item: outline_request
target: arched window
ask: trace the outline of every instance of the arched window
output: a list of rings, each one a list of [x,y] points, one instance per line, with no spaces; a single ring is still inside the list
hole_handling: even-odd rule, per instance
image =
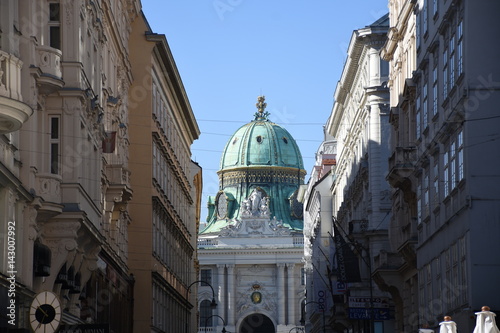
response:
[[[211,302],[210,300],[205,300],[201,302],[200,307],[199,314],[200,312],[200,321],[199,326],[202,327],[212,327],[213,323],[212,311]]]

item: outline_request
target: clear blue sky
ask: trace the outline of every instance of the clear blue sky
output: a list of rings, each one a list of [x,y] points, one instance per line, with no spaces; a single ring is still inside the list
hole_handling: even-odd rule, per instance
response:
[[[347,48],[353,31],[372,23],[388,12],[388,0],[211,0],[142,0],[143,10],[153,32],[166,35],[201,132],[200,138],[192,146],[192,159],[202,166],[204,177],[202,223],[206,217],[206,200],[209,195],[215,195],[218,190],[217,172],[222,151],[229,137],[241,126],[253,119],[257,97],[265,94],[270,119],[288,130],[300,146],[308,179],[317,149],[323,138],[323,126],[331,112],[335,87],[340,77],[347,54]]]

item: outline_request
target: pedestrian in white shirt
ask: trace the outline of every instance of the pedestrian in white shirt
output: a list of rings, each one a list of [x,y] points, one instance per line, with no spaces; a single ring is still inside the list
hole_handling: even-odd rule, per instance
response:
[[[457,333],[457,329],[456,324],[454,321],[453,322],[451,316],[444,316],[444,321],[439,324],[440,326],[440,333]]]
[[[500,331],[496,324],[495,318],[496,314],[490,311],[490,309],[488,306],[484,306],[481,308],[482,312],[476,312],[476,325],[474,329],[473,333],[500,333]]]

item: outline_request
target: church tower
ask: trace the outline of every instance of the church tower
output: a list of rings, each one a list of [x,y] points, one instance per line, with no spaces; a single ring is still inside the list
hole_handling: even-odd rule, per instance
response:
[[[217,327],[216,332],[225,327],[229,332],[264,332],[275,333],[288,332],[293,328],[300,325],[301,305],[305,298],[303,272],[303,206],[297,199],[306,174],[298,145],[287,130],[269,120],[264,96],[259,96],[253,120],[236,130],[227,143],[221,157],[219,175],[219,191],[214,197],[210,197],[207,224],[198,237],[198,256],[201,274],[200,279],[213,287],[218,305],[214,311],[209,307],[213,294],[208,285],[199,287],[200,331],[207,327]]]

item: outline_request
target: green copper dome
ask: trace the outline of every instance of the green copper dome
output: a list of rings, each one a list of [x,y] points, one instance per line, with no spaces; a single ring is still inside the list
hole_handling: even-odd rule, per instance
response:
[[[255,120],[242,126],[235,132],[226,145],[221,158],[220,167],[221,170],[225,169],[252,166],[274,166],[289,167],[303,169],[303,160],[298,145],[287,130],[276,124],[270,121],[265,117],[257,115]]]
[[[268,119],[269,114],[265,109],[266,105],[264,96],[260,96],[256,105],[258,110],[254,116],[254,120],[237,129],[227,143],[221,157],[219,174],[219,192],[208,200],[209,215],[207,219],[208,225],[201,233],[216,233],[236,219],[247,218],[262,218],[265,210],[265,217],[276,219],[293,231],[301,232],[303,227],[302,210],[302,204],[297,201],[297,191],[304,181],[305,172],[301,153],[296,142],[288,131]],[[252,193],[256,193],[264,199],[265,207],[254,208],[252,212],[245,209],[245,205]]]

